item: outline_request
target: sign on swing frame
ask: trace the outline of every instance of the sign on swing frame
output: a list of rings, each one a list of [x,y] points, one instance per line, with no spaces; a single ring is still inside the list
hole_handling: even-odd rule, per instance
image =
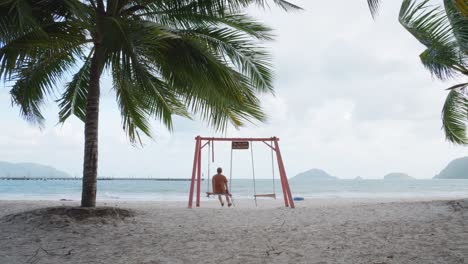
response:
[[[232,149],[249,149],[249,142],[247,141],[233,141],[232,144]]]

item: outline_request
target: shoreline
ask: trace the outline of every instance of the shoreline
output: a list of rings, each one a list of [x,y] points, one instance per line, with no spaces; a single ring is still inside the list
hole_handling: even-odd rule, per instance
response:
[[[327,194],[305,195],[297,194],[292,196],[305,198],[305,201],[300,201],[300,203],[306,203],[320,201],[326,202],[333,201],[371,202],[404,201],[415,201],[450,200],[468,199],[468,193],[462,192],[458,193],[436,194],[429,194],[421,193],[416,195],[409,193],[387,194],[347,194]],[[137,193],[133,194],[121,194],[117,193],[113,194],[98,195],[97,202],[104,202],[108,203],[117,202],[137,202],[166,203],[179,203],[188,202],[188,194],[180,195],[155,193],[150,195]],[[7,195],[0,195],[0,201],[21,201],[30,202],[39,201],[43,202],[66,201],[70,201],[79,202],[82,194],[68,195],[55,194],[51,195],[29,195],[25,194]],[[278,195],[276,199],[266,198],[257,198],[258,201],[269,203],[271,201],[275,201],[279,203],[283,201],[282,195]],[[234,196],[234,199],[238,201],[254,202],[254,198],[245,196]],[[203,193],[201,196],[201,203],[217,201],[215,196],[208,198]]]
[[[391,204],[433,203],[445,203],[455,201],[468,201],[468,196],[459,198],[435,197],[413,198],[377,198],[373,199],[365,198],[310,198],[303,201],[295,201],[295,209],[285,207],[282,199],[273,200],[267,199],[258,199],[256,207],[254,199],[248,199],[234,200],[232,208],[221,207],[217,199],[201,200],[200,208],[196,206],[194,201],[193,208],[188,208],[188,201],[154,201],[116,200],[97,200],[97,207],[113,207],[129,209],[135,209],[143,208],[144,211],[149,208],[160,209],[173,209],[178,210],[185,209],[189,211],[194,210],[204,210],[208,209],[213,210],[272,210],[276,209],[285,210],[293,210],[325,208],[336,208],[362,206],[379,206]],[[62,206],[76,207],[80,207],[80,200],[0,200],[0,218],[9,214],[19,213],[29,209],[33,209]]]
[[[328,205],[343,204],[343,205],[360,203],[361,204],[389,203],[398,202],[416,202],[439,201],[461,200],[468,199],[468,194],[466,195],[425,196],[424,195],[416,196],[385,196],[369,197],[365,196],[349,197],[338,196],[328,197],[325,196],[321,197],[312,197],[304,196],[305,200],[301,201],[295,201],[295,203],[307,206],[312,206],[318,203],[322,203]],[[135,204],[141,203],[145,204],[149,203],[159,205],[169,204],[173,206],[182,204],[187,205],[188,201],[187,196],[177,200],[164,200],[140,199],[110,198],[104,199],[98,197],[97,202],[98,205],[113,203],[118,204],[126,204],[124,203]],[[11,199],[2,197],[0,197],[0,204],[5,203],[37,203],[44,203],[44,204],[60,202],[67,203],[79,203],[81,199],[58,198],[62,196],[59,196],[51,198],[37,198],[33,197],[26,199],[19,199],[15,197]],[[267,205],[269,207],[276,205],[280,206],[284,204],[282,195],[275,199],[265,198],[257,198],[258,203]],[[215,196],[208,198],[202,195],[201,200],[201,204],[207,204],[211,206],[214,203],[218,203],[217,197]],[[243,205],[254,204],[254,199],[242,197],[233,199]]]

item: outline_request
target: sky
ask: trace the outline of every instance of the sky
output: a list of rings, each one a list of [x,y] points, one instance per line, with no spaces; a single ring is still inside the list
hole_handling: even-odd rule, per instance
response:
[[[270,9],[249,8],[247,12],[274,29],[276,41],[263,44],[272,52],[275,72],[275,95],[261,95],[262,104],[269,118],[266,123],[249,125],[238,130],[230,128],[224,133],[216,133],[202,122],[176,118],[173,132],[169,132],[156,120],[152,122],[154,139],[145,138],[143,147],[132,146],[122,129],[121,121],[108,77],[101,82],[102,92],[99,135],[99,176],[116,177],[169,177],[186,178],[190,177],[196,135],[213,136],[278,137],[288,177],[313,168],[319,168],[341,178],[359,177],[377,179],[390,172],[404,172],[416,178],[431,178],[442,170],[453,159],[467,155],[467,148],[453,145],[445,141],[441,128],[440,111],[447,93],[445,89],[456,82],[443,82],[433,79],[421,64],[418,56],[425,49],[396,22],[401,1],[384,1],[379,15],[375,21],[371,18],[365,0],[329,1],[292,1],[303,7],[304,11],[286,13],[274,7]],[[10,162],[34,162],[52,166],[76,176],[81,176],[83,157],[83,124],[74,117],[64,124],[58,124],[57,107],[52,96],[44,109],[47,122],[43,130],[33,126],[20,118],[18,107],[12,106],[8,92],[9,86],[4,84],[0,89],[0,118],[2,125],[0,136],[0,160]],[[254,144],[254,163],[256,178],[271,178],[271,154],[263,144]],[[229,171],[230,154],[229,143],[217,143],[215,147],[215,162],[209,166],[204,151],[203,170],[204,175],[220,166]],[[233,157],[233,178],[246,178],[253,177],[249,151],[235,151]]]

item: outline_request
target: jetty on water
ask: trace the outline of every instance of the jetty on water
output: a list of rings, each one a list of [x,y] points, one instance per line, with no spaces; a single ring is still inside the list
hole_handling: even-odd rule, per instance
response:
[[[192,179],[186,178],[122,178],[106,177],[98,178],[100,177],[96,178],[100,181],[105,180],[103,181],[117,180],[146,181],[150,180],[153,181],[189,181]],[[0,180],[39,180],[43,181],[52,180],[60,180],[64,181],[77,180],[81,181],[82,179],[83,178],[73,177],[63,177],[59,178],[43,177],[0,177]],[[202,182],[205,179],[201,179]]]

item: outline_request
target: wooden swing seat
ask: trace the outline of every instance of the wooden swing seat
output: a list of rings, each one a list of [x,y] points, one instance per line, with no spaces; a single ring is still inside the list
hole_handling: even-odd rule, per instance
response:
[[[230,196],[233,196],[229,193],[218,193],[210,192],[206,192],[207,197],[209,197],[213,195],[213,196],[216,195],[223,195],[223,196],[227,194]]]
[[[263,197],[272,198],[276,199],[276,194],[274,193],[270,193],[272,194],[258,194],[254,195],[255,198],[259,197]]]

